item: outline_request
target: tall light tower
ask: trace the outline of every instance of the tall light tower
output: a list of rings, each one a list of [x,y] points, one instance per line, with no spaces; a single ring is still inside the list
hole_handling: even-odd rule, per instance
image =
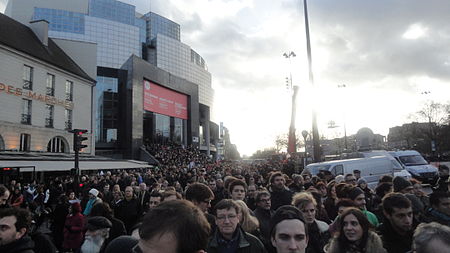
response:
[[[293,90],[292,102],[291,115],[291,120],[289,129],[288,140],[288,145],[287,152],[290,153],[295,153],[296,151],[296,140],[295,131],[296,111],[296,99],[298,91],[298,86],[294,85],[293,87],[292,82],[292,73],[290,69],[290,77],[289,82],[290,80],[290,86],[288,83],[288,88]],[[289,59],[289,64],[291,64],[291,57],[296,57],[296,55],[294,52],[290,51],[289,53],[284,53],[283,56],[288,59]]]
[[[314,161],[316,162],[320,162],[321,160],[320,144],[318,128],[317,127],[317,118],[316,109],[313,101],[312,118],[312,129],[313,149]],[[307,6],[307,0],[304,0],[304,8],[305,24],[305,28],[307,44],[308,65],[309,67],[309,80],[312,86],[314,87],[314,80],[312,68],[312,60],[310,40],[309,25]]]

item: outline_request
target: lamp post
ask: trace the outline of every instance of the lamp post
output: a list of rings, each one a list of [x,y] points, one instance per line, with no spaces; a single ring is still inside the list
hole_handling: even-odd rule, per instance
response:
[[[288,145],[287,152],[290,153],[295,153],[296,151],[296,141],[295,130],[296,110],[296,99],[298,91],[298,86],[293,86],[292,83],[292,73],[290,70],[290,85],[288,85],[288,88],[293,89],[291,115],[291,120],[289,129],[288,140]],[[291,57],[296,57],[296,55],[294,52],[290,51],[289,53],[284,53],[283,56],[289,60],[289,66],[291,63]]]
[[[313,102],[312,117],[312,130],[313,146],[314,160],[315,162],[319,162],[321,161],[320,146],[319,134],[317,126],[317,116],[315,106]],[[304,6],[305,27],[307,46],[308,63],[309,69],[309,80],[312,86],[314,86],[314,80],[312,68],[312,60],[310,40],[309,26],[307,6],[307,0],[303,0]]]

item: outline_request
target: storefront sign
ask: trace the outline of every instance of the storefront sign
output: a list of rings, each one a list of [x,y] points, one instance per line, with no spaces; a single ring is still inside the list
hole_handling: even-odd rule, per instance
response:
[[[7,94],[13,95],[30,99],[34,100],[38,100],[43,102],[47,104],[62,106],[66,108],[67,109],[73,109],[74,105],[73,102],[66,100],[61,100],[51,96],[41,94],[28,90],[23,89],[21,88],[17,88],[13,86],[0,83],[0,93],[3,92]]]
[[[165,115],[183,119],[188,119],[187,103],[188,99],[186,95],[170,90],[147,80],[143,80],[143,88],[144,110],[145,110]]]

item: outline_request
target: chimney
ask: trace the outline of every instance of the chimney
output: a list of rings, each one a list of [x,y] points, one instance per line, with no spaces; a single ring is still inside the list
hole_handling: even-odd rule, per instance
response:
[[[36,35],[45,46],[48,46],[48,26],[49,22],[45,20],[36,20],[30,22],[30,27]]]

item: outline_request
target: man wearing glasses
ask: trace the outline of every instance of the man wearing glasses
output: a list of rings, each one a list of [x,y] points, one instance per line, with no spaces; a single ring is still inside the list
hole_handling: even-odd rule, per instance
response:
[[[260,240],[251,234],[245,232],[239,225],[239,219],[240,207],[233,200],[225,199],[215,205],[216,223],[217,227],[216,231],[210,239],[208,245],[207,253],[226,252],[234,252],[238,253],[245,252],[260,253],[267,252]]]
[[[260,225],[260,230],[262,237],[264,245],[270,245],[270,222],[271,218],[275,212],[275,211],[271,210],[271,197],[269,192],[265,191],[261,191],[256,194],[255,202],[257,207],[254,211],[255,216],[258,220]]]
[[[348,185],[349,184],[356,186],[357,185],[357,181],[356,177],[352,174],[349,174],[345,175],[345,181]]]

